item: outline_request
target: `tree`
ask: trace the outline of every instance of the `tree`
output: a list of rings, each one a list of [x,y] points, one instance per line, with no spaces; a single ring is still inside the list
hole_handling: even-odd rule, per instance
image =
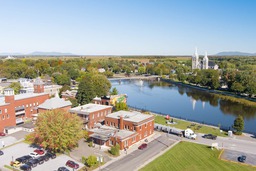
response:
[[[118,144],[117,143],[114,147],[113,145],[109,151],[109,153],[110,153],[115,156],[118,156],[120,153],[120,145]]]
[[[9,87],[13,89],[14,89],[14,93],[17,94],[19,94],[21,87],[20,83],[18,82],[14,82],[10,84]]]
[[[243,130],[244,130],[244,120],[242,116],[240,114],[234,121],[234,123],[233,127],[236,131],[235,130],[235,134],[240,135],[241,135]]]
[[[128,108],[127,104],[123,102],[118,102],[120,103],[116,103],[115,107],[115,111],[126,110],[128,110]]]
[[[118,95],[118,91],[116,87],[115,86],[112,90],[111,95]]]
[[[97,96],[102,96],[107,95],[111,87],[111,84],[105,75],[92,73],[88,73],[84,75],[84,76],[81,80],[78,87],[78,91],[76,96],[77,100],[78,103],[82,105],[91,102],[94,97]]]
[[[80,118],[76,115],[75,114],[71,114],[62,110],[50,110],[52,111],[47,111],[39,115],[35,126],[35,130],[33,134],[34,135],[32,141],[37,144],[41,145],[44,148],[48,148],[53,150],[54,151],[58,151],[63,152],[67,150],[71,149],[77,146],[78,142],[83,136],[82,126],[82,122]]]
[[[238,82],[234,82],[231,87],[231,90],[237,92],[242,92],[246,89],[245,88],[242,84]]]
[[[86,164],[90,167],[91,167],[97,164],[98,163],[97,158],[96,156],[90,155],[86,160]]]

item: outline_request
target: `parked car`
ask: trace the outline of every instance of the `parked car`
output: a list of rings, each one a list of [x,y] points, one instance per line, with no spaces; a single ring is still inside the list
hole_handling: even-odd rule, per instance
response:
[[[24,156],[21,157],[17,158],[16,157],[16,161],[19,161],[20,163],[24,163],[28,162],[31,158],[32,160],[32,157],[28,155]]]
[[[50,157],[46,155],[45,155],[41,157],[45,158],[44,159],[44,161],[48,161]]]
[[[44,156],[41,156],[36,159],[38,160],[40,165],[44,163],[45,159]]]
[[[4,153],[4,152],[0,150],[0,156],[5,154]]]
[[[39,160],[37,159],[33,159],[29,160],[26,164],[32,167],[36,167],[39,163]]]
[[[69,160],[66,162],[66,166],[68,166],[72,168],[77,169],[79,168],[79,165],[73,161]]]
[[[5,136],[6,134],[4,132],[0,132],[0,136]]]
[[[141,150],[147,147],[147,145],[148,144],[144,143],[142,144],[137,148]]]
[[[59,167],[57,171],[70,171],[65,167]]]
[[[45,153],[44,150],[40,149],[36,149],[35,151],[34,149],[34,152],[40,155],[43,155]]]
[[[215,140],[217,139],[217,136],[210,134],[205,134],[203,137],[203,138]]]
[[[11,166],[19,168],[21,166],[21,162],[17,161],[12,162],[14,161],[12,161],[10,164]]]
[[[25,165],[20,166],[20,169],[24,171],[31,171],[32,169],[33,168],[29,165],[23,164]]]
[[[31,152],[29,155],[33,158],[35,158],[39,156],[39,154],[34,152]]]
[[[51,152],[48,152],[44,155],[47,156],[52,159],[56,158],[56,154],[55,154]]]
[[[246,157],[247,156],[243,155],[239,157],[238,156],[238,161],[241,162],[245,162],[246,161]]]

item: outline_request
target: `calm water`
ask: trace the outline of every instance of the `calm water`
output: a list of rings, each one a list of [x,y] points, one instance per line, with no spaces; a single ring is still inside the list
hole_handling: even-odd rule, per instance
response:
[[[138,80],[126,80],[121,82],[117,81],[111,81],[112,87],[116,87],[120,93],[124,93],[128,95],[128,105],[140,108],[147,110],[155,111],[159,113],[168,114],[172,116],[185,118],[185,119],[197,121],[216,125],[220,124],[225,127],[231,127],[236,117],[240,114],[244,116],[245,124],[245,131],[250,132],[256,132],[256,107],[248,107],[230,101],[222,100],[213,95],[206,92],[191,88],[185,87],[163,82],[142,81]]]

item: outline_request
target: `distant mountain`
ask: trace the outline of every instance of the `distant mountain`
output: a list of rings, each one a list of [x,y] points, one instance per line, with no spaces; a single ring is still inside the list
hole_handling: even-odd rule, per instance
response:
[[[233,51],[229,52],[220,52],[214,55],[219,56],[256,56],[256,53],[248,53],[242,52]]]
[[[8,55],[13,56],[76,56],[75,54],[69,53],[53,52],[45,52],[35,51],[37,52],[28,53],[30,54],[15,53],[0,53],[0,56],[10,56]]]

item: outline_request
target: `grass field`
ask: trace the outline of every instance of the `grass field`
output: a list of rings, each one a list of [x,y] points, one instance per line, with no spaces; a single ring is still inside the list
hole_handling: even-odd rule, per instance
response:
[[[224,132],[221,133],[219,129],[219,128],[203,125],[196,123],[196,125],[195,126],[191,126],[192,122],[182,120],[178,119],[172,119],[178,124],[173,124],[168,126],[173,127],[185,130],[188,126],[190,126],[192,130],[196,133],[200,133],[211,134],[219,136],[223,136],[223,137],[227,136],[227,132],[222,131]],[[166,120],[164,116],[156,115],[155,116],[155,123],[158,123],[164,125],[169,125],[167,124],[166,124]],[[200,126],[202,127],[197,127]]]
[[[216,150],[212,150],[208,146],[187,142],[181,142],[175,146],[171,149],[144,167],[139,171],[249,171],[256,170],[256,168],[235,163],[223,161],[218,158],[220,151]]]

